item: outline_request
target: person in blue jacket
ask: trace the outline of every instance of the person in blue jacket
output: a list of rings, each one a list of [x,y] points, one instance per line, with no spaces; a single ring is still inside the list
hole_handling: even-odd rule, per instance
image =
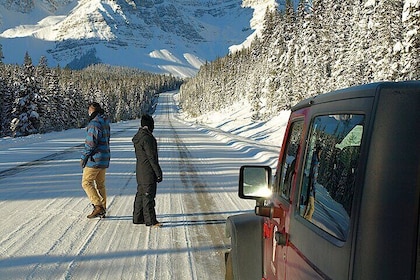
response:
[[[81,157],[81,165],[83,169],[82,182],[82,186],[93,207],[93,212],[86,217],[88,218],[105,217],[106,211],[106,198],[107,200],[105,181],[106,170],[109,166],[110,160],[110,123],[99,103],[93,102],[88,105],[89,122],[86,129],[86,135],[84,147]]]
[[[321,145],[317,145],[313,154],[311,164],[309,180],[309,184],[307,192],[308,203],[307,204],[304,216],[304,218],[310,221],[312,221],[312,217],[315,210],[316,183],[317,185],[318,183],[318,177],[320,161],[320,157],[322,152],[322,148]]]

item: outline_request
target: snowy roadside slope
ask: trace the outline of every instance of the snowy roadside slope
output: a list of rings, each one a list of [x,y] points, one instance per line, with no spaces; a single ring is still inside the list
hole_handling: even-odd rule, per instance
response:
[[[159,230],[131,224],[132,208],[135,192],[135,159],[131,139],[138,129],[138,121],[113,124],[111,141],[112,161],[107,176],[109,218],[102,220],[89,220],[85,217],[92,209],[80,186],[81,172],[79,164],[80,145],[83,141],[84,130],[72,130],[40,136],[30,137],[26,140],[2,139],[0,146],[0,209],[3,214],[0,230],[0,274],[2,279],[224,279],[224,253],[230,241],[224,237],[225,218],[229,215],[252,211],[255,203],[237,198],[237,178],[240,165],[250,163],[275,165],[279,147],[265,146],[256,141],[187,122],[179,119],[172,97],[173,93],[161,94],[155,116],[156,126],[155,135],[158,141],[160,161],[164,174],[164,181],[158,185],[157,208],[158,219],[165,224]]]
[[[215,130],[216,133],[221,133],[229,138],[230,137],[240,137],[236,139],[244,139],[253,140],[259,145],[276,147],[280,148],[282,142],[290,114],[290,110],[282,111],[277,115],[273,116],[267,121],[252,121],[252,114],[251,106],[246,100],[242,100],[219,111],[210,111],[196,118],[189,117],[188,114],[181,112],[182,118],[192,123],[199,123],[203,126],[209,127]],[[175,102],[178,102],[178,95],[174,95]]]

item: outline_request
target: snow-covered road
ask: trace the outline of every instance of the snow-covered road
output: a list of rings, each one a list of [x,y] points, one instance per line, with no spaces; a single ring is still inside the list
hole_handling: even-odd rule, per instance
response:
[[[122,122],[112,125],[111,147],[112,159],[107,174],[108,208],[109,218],[90,220],[85,217],[92,209],[80,185],[81,171],[79,164],[80,146],[84,138],[84,130],[72,130],[33,137],[20,141],[0,142],[0,211],[2,215],[0,226],[0,279],[209,279],[224,279],[224,253],[230,244],[225,235],[225,220],[228,216],[253,210],[254,202],[242,200],[237,197],[238,168],[244,164],[266,164],[274,166],[279,148],[269,146],[215,129],[190,123],[179,118],[172,93],[164,93],[159,96],[159,104],[155,113],[155,133],[158,143],[160,163],[164,174],[162,183],[158,185],[156,212],[159,220],[164,226],[158,229],[132,224],[132,208],[136,190],[135,173],[135,157],[131,139],[138,129],[139,121]]]

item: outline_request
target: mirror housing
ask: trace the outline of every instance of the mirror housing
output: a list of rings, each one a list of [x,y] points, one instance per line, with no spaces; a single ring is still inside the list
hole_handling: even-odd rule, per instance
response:
[[[239,197],[245,199],[253,199],[258,201],[265,200],[271,197],[272,193],[271,188],[271,167],[267,166],[246,165],[240,167],[239,186]]]
[[[261,205],[257,205],[255,208],[255,214],[259,216],[267,217],[271,219],[275,218],[279,218],[283,217],[284,213],[282,209],[281,208],[277,208],[272,205],[266,206]]]

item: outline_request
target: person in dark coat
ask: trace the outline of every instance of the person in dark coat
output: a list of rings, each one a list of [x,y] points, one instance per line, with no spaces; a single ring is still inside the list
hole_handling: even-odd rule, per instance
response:
[[[133,138],[132,141],[134,145],[136,157],[136,168],[137,190],[134,203],[133,218],[133,224],[144,224],[147,226],[159,227],[162,225],[157,220],[155,210],[155,200],[157,187],[157,183],[162,182],[162,171],[159,162],[158,157],[157,142],[152,133],[154,129],[154,119],[149,115],[143,115],[141,119],[141,126]]]

